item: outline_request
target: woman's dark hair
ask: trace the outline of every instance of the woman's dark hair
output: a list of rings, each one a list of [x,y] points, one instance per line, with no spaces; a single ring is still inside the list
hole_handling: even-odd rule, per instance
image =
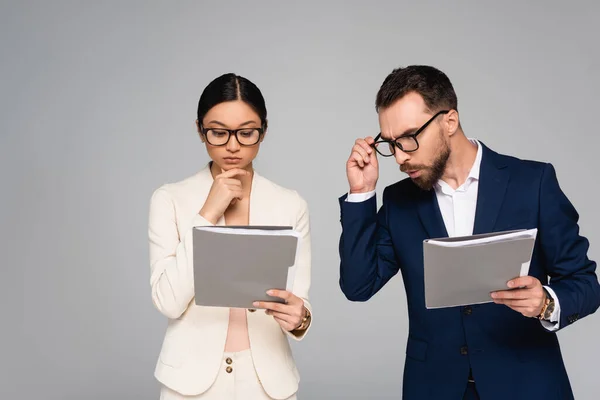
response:
[[[257,86],[249,80],[233,73],[228,73],[218,77],[208,84],[202,93],[200,97],[198,105],[197,118],[200,124],[208,111],[213,107],[223,102],[241,100],[250,106],[258,115],[261,120],[262,127],[266,129],[267,125],[267,112],[265,102],[261,92]]]

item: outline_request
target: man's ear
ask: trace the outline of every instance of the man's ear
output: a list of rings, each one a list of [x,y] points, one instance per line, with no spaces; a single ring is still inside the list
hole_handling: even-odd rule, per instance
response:
[[[448,136],[453,136],[458,130],[460,126],[459,115],[457,111],[456,110],[452,110],[447,114],[446,115],[445,122],[448,132]]]

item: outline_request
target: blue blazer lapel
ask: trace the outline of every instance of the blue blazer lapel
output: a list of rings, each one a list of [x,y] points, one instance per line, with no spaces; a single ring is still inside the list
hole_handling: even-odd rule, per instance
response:
[[[503,202],[509,179],[509,171],[501,156],[489,149],[482,142],[483,151],[480,172],[475,220],[474,225],[473,234],[478,234],[492,232],[495,226],[499,211]]]
[[[439,206],[435,192],[435,190],[423,191],[425,190],[418,189],[418,193],[417,208],[420,219],[430,239],[431,238],[438,238],[447,237],[448,235]]]

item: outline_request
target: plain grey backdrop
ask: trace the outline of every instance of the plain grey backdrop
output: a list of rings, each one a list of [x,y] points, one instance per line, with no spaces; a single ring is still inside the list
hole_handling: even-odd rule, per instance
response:
[[[598,49],[600,6],[598,2],[388,1],[286,2],[30,1],[3,2],[0,9],[1,77],[0,135],[2,192],[1,198],[2,296],[3,300],[1,398],[58,400],[93,399],[158,399],[158,387],[152,374],[167,322],[152,306],[150,297],[147,225],[149,198],[155,187],[192,175],[209,161],[193,127],[197,102],[203,86],[218,75],[232,71],[255,81],[267,99],[270,129],[255,166],[267,178],[298,191],[309,201],[314,254],[311,297],[315,310],[314,325],[305,342],[292,344],[302,377],[300,399],[391,399],[400,397],[407,325],[405,294],[400,274],[368,303],[350,303],[338,287],[339,196],[346,192],[345,162],[355,138],[379,132],[373,100],[380,85],[392,68],[413,64],[433,64],[447,73],[456,87],[463,129],[497,151],[554,163],[562,187],[581,215],[581,232],[591,240],[590,258],[600,259],[598,100],[600,58]],[[600,315],[592,315],[559,333],[564,356],[577,399],[597,399]],[[384,186],[404,177],[392,160],[382,160],[379,194]]]

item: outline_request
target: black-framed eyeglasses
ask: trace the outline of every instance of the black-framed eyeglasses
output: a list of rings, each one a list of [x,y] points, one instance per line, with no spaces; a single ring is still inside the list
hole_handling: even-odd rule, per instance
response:
[[[242,128],[233,130],[222,128],[205,128],[201,126],[200,129],[201,133],[206,139],[209,144],[213,146],[224,146],[229,142],[231,135],[234,135],[236,139],[241,146],[251,146],[257,144],[264,133],[264,128]]]
[[[419,147],[417,136],[426,129],[426,128],[434,119],[440,115],[449,113],[451,110],[443,110],[438,112],[434,115],[415,132],[412,134],[406,135],[399,137],[394,140],[389,140],[381,139],[381,132],[377,135],[374,142],[371,146],[383,157],[389,157],[395,154],[395,149],[397,148],[406,153],[412,152],[416,151]]]

